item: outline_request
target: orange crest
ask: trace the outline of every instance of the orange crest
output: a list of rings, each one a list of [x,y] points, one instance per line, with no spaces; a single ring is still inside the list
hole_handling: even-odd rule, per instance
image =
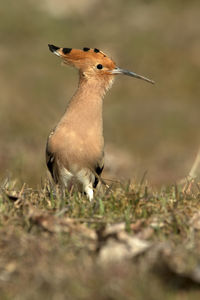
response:
[[[64,63],[71,65],[79,69],[83,72],[88,71],[88,69],[95,68],[102,71],[102,72],[106,73],[106,71],[110,71],[116,68],[116,66],[115,62],[105,55],[104,53],[97,49],[83,48],[83,50],[78,49],[66,48],[61,48],[51,45],[49,45],[50,51],[51,51],[63,59]]]

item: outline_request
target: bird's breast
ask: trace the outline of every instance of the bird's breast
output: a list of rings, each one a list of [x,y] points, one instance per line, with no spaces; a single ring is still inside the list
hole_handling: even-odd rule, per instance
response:
[[[104,141],[103,135],[96,132],[91,128],[82,132],[81,130],[77,131],[73,128],[61,128],[57,132],[57,130],[50,136],[49,141],[49,147],[50,151],[56,155],[63,164],[70,168],[70,166],[75,164],[79,166],[90,167],[96,164],[96,162],[100,160],[103,155]]]

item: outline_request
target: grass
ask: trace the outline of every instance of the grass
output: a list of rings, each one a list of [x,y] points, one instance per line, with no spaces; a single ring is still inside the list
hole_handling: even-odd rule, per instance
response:
[[[123,76],[119,77],[106,97],[104,104],[104,131],[106,144],[111,143],[118,148],[124,148],[132,155],[132,161],[138,161],[137,167],[130,171],[131,177],[139,175],[148,169],[149,181],[156,183],[174,182],[187,174],[195,157],[199,144],[199,29],[197,25],[199,18],[199,2],[195,0],[189,1],[126,1],[126,6],[122,0],[112,1],[103,1],[96,0],[86,9],[79,11],[76,3],[70,0],[70,4],[66,6],[61,0],[52,13],[52,1],[30,1],[20,0],[17,5],[10,0],[2,3],[1,35],[2,43],[0,49],[0,71],[1,85],[0,116],[2,125],[0,129],[1,140],[0,155],[0,177],[4,178],[10,171],[21,183],[26,182],[31,186],[36,186],[45,173],[44,155],[46,139],[50,131],[57,123],[76,88],[78,79],[77,72],[70,68],[60,66],[60,61],[49,52],[47,44],[51,43],[60,46],[80,48],[86,46],[99,48],[113,58],[119,66],[149,77],[157,81],[155,86]],[[89,0],[82,0],[83,4]],[[71,5],[75,8],[70,10]]]
[[[62,200],[58,191],[53,191],[49,183],[44,183],[39,190],[34,190],[25,185],[17,189],[15,181],[2,184],[0,199],[0,251],[1,255],[0,268],[0,299],[7,299],[72,299],[125,299],[181,299],[198,299],[200,294],[199,287],[200,280],[198,276],[199,248],[200,192],[198,183],[193,183],[190,188],[183,191],[181,186],[170,186],[155,191],[148,183],[136,184],[118,184],[102,194],[97,194],[95,200],[91,204],[82,194],[68,194]],[[142,249],[136,254],[129,254],[135,249],[134,238],[143,243],[147,243],[147,250]],[[118,253],[123,254],[119,260]]]

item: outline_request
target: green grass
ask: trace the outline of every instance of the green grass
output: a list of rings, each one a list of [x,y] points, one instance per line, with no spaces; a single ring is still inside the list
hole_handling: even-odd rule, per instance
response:
[[[17,189],[16,182],[7,182],[2,185],[0,197],[0,299],[95,299],[149,299],[189,299],[198,299],[200,295],[199,286],[199,277],[193,277],[198,268],[200,246],[199,241],[200,234],[198,225],[200,205],[200,192],[198,182],[193,183],[190,188],[184,191],[182,186],[171,186],[156,190],[147,183],[118,185],[96,196],[91,204],[83,195],[76,193],[66,194],[65,199],[60,198],[59,191],[53,191],[49,184],[45,182],[39,190],[34,190],[25,185]],[[150,249],[129,258],[125,257],[119,260],[115,256],[115,249],[134,237],[150,244]],[[114,243],[109,250],[104,263],[103,255],[110,243]],[[114,229],[116,224],[121,229]],[[130,244],[127,249],[131,251]]]

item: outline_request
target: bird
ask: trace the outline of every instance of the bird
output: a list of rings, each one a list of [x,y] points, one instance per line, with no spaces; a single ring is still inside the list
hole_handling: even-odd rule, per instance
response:
[[[154,81],[130,71],[117,67],[116,63],[104,53],[98,49],[85,47],[83,49],[67,48],[58,47],[48,43],[49,50],[60,58],[64,64],[74,67],[79,70],[79,79],[78,88],[68,103],[65,111],[57,125],[50,133],[47,140],[46,151],[46,163],[48,168],[55,183],[63,189],[71,190],[73,187],[77,187],[79,192],[85,193],[90,202],[94,197],[94,191],[100,181],[100,177],[104,167],[104,147],[103,124],[102,112],[103,100],[105,94],[111,87],[117,74],[121,74],[141,79],[153,84]]]

